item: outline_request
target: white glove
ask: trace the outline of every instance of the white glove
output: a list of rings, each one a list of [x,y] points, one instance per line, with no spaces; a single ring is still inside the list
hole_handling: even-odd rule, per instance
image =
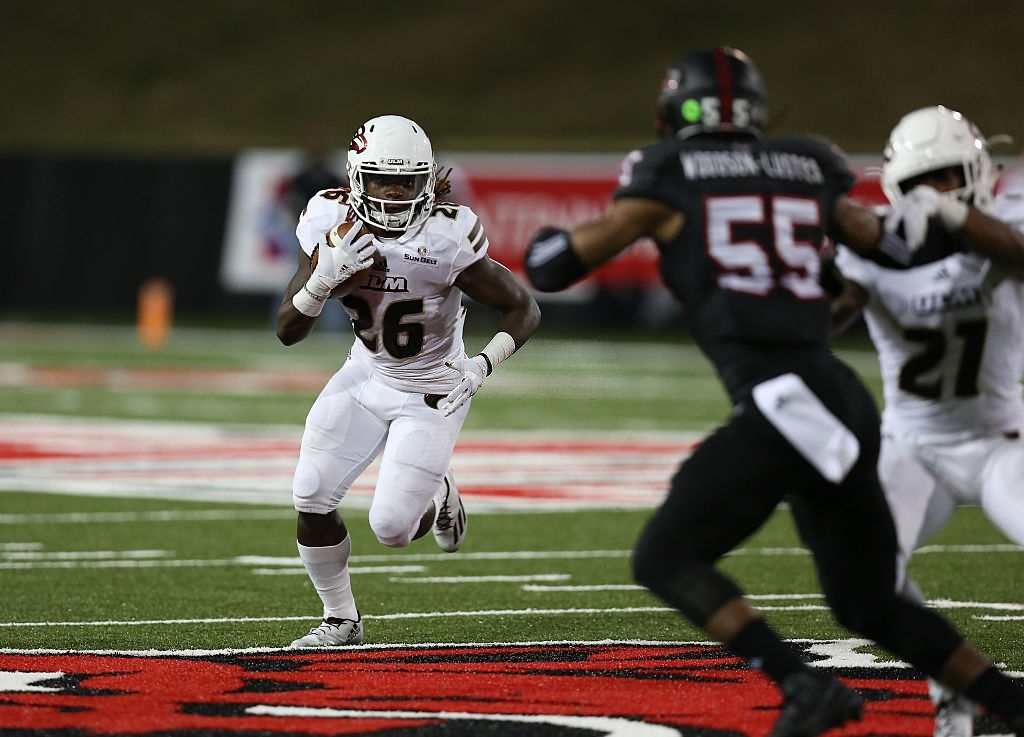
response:
[[[904,242],[912,253],[922,246],[926,238],[929,219],[936,215],[948,231],[955,231],[962,227],[967,217],[969,209],[968,205],[951,194],[940,193],[932,187],[925,185],[919,185],[901,198],[893,207],[885,221],[885,230],[887,234],[896,234],[897,229],[902,225]]]
[[[487,361],[482,356],[478,355],[471,358],[464,358],[449,362],[445,361],[445,365],[461,373],[460,381],[456,386],[437,406],[445,416],[450,416],[479,390],[488,374]]]
[[[338,236],[336,228],[328,232],[326,239],[327,247],[320,247],[316,268],[305,286],[311,293],[319,297],[326,298],[334,288],[354,274],[367,268],[373,263],[374,236],[368,232],[356,237],[361,228],[357,223],[342,236]]]

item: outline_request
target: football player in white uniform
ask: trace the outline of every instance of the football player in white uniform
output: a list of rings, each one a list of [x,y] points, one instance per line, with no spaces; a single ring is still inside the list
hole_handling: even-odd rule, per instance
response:
[[[979,504],[995,526],[1016,543],[1024,545],[1024,406],[1020,382],[1024,372],[1024,239],[1019,230],[1024,224],[1024,192],[1005,191],[993,199],[994,175],[986,141],[976,127],[959,113],[938,105],[907,114],[892,131],[885,153],[881,184],[893,207],[889,218],[901,218],[906,207],[937,216],[930,221],[903,222],[909,240],[922,241],[909,267],[840,247],[837,263],[847,284],[834,306],[835,323],[845,323],[862,309],[880,360],[885,399],[879,471],[897,527],[903,567],[914,550],[943,526],[957,504]],[[935,735],[943,737],[969,737],[972,733],[973,704],[932,687],[938,706]],[[904,571],[900,578],[904,593],[918,600],[924,599]]]
[[[388,115],[368,120],[353,137],[346,160],[351,189],[325,189],[310,200],[296,228],[302,252],[278,313],[277,335],[288,346],[308,335],[328,298],[338,297],[351,319],[356,338],[346,361],[327,383],[308,414],[293,482],[293,503],[298,513],[297,542],[300,556],[323,603],[323,622],[290,644],[293,648],[359,644],[363,639],[363,628],[351,588],[348,565],[352,542],[336,509],[355,479],[383,452],[368,521],[375,535],[385,546],[402,547],[431,530],[443,551],[455,552],[466,534],[465,510],[448,466],[473,395],[496,368],[526,341],[539,324],[540,311],[529,291],[504,267],[488,257],[488,241],[479,218],[468,207],[435,201],[436,167],[429,139],[418,124],[402,116]],[[479,353],[468,358],[463,345],[463,293],[500,312],[499,331]]]

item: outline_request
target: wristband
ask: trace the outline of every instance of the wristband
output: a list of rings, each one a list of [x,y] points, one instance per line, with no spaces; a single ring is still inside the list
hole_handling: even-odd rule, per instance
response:
[[[487,369],[486,376],[490,376],[493,371],[498,365],[509,357],[517,348],[515,341],[510,334],[504,332],[500,332],[495,335],[483,349],[477,354],[485,360]]]
[[[552,292],[564,289],[585,275],[589,271],[572,248],[570,234],[564,229],[545,227],[536,234],[527,249],[525,260],[525,272],[531,284],[537,289],[544,292]]]
[[[310,317],[316,317],[320,315],[323,309],[327,297],[319,296],[309,289],[307,281],[292,298],[293,307],[299,312]]]

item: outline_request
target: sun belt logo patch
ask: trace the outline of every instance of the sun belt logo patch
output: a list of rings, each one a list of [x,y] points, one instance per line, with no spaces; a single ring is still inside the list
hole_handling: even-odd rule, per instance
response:
[[[778,714],[779,692],[766,678],[717,646],[701,644],[543,644],[500,646],[369,647],[322,652],[247,653],[198,657],[65,654],[45,655],[0,654],[0,733],[60,737],[174,735],[178,737],[245,735],[444,735],[448,737],[520,735],[593,737],[728,737],[767,733]],[[846,682],[864,694],[867,705],[864,721],[846,727],[843,735],[932,735],[932,720],[926,685],[902,668],[840,670]]]

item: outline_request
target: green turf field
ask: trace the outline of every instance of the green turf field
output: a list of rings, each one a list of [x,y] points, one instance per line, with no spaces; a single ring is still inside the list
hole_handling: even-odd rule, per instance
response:
[[[278,506],[13,492],[0,493],[0,648],[163,649],[270,647],[285,644],[316,620],[319,602],[297,564],[287,488]],[[597,510],[532,513],[471,514],[471,532],[462,553],[442,556],[429,537],[400,552],[376,544],[361,510],[346,514],[354,539],[353,584],[366,623],[368,642],[380,643],[640,639],[688,640],[701,635],[631,584],[628,553],[648,511]],[[26,325],[0,326],[0,425],[15,413],[299,425],[319,383],[340,363],[349,340],[344,336],[322,335],[287,350],[268,332],[177,331],[166,350],[149,354],[138,347],[130,330]],[[728,410],[713,373],[692,345],[679,340],[599,342],[538,339],[507,363],[476,399],[466,431],[517,429],[601,431],[627,438],[630,431],[707,430]],[[1024,615],[1022,551],[1008,545],[976,509],[962,509],[952,523],[912,565],[912,572],[938,606],[997,659],[1024,671],[1017,617]],[[801,552],[787,512],[783,510],[724,565],[769,611],[769,619],[792,638],[846,637],[821,607],[810,559]],[[842,352],[877,391],[878,379],[873,353],[857,348]],[[302,375],[306,383],[282,388],[280,379]]]

